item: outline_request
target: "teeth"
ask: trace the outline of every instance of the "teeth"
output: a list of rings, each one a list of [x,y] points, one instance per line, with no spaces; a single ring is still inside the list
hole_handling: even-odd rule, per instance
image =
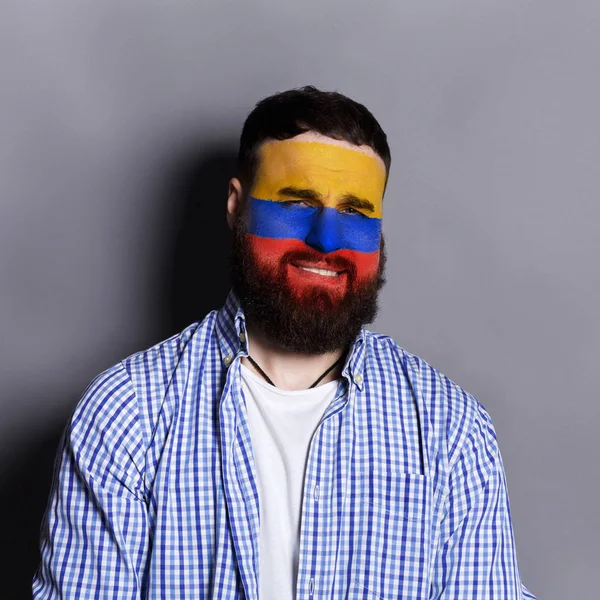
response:
[[[322,275],[332,277],[338,277],[338,272],[322,269],[321,269],[305,267],[300,266],[299,268],[303,269],[304,270]]]

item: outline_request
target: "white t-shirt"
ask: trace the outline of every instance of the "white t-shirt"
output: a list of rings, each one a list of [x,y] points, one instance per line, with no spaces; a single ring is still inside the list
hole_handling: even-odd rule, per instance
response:
[[[298,563],[301,509],[304,476],[309,446],[312,436],[326,409],[334,398],[339,380],[330,382],[309,390],[293,391],[281,390],[269,384],[260,376],[242,365],[242,382],[256,467],[260,509],[259,554],[259,600],[294,600]]]

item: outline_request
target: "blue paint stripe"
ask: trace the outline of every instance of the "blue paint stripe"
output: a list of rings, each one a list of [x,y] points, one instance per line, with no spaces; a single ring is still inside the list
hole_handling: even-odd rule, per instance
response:
[[[248,233],[261,237],[275,239],[299,239],[314,247],[321,247],[324,252],[346,249],[369,253],[380,249],[381,219],[359,214],[340,213],[337,209],[326,207],[316,207],[265,200],[250,197],[248,217]]]

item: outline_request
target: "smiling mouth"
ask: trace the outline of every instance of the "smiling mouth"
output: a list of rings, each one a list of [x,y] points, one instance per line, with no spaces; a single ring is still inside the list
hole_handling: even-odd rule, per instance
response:
[[[339,276],[344,274],[347,271],[341,270],[325,269],[317,267],[312,267],[305,264],[300,264],[293,262],[290,264],[297,269],[301,269],[310,273],[314,273],[316,275],[320,275],[334,279]]]
[[[298,268],[309,272],[321,275],[328,277],[338,277],[341,273],[335,271],[324,269],[308,267],[297,265],[293,265]]]

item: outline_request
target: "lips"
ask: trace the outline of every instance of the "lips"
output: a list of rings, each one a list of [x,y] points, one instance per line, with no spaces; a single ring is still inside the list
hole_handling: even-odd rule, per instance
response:
[[[347,289],[348,285],[348,281],[347,272],[343,271],[339,272],[331,269],[318,269],[310,267],[299,266],[294,263],[287,263],[287,276],[286,281],[292,290],[301,295],[312,289],[326,289],[337,296],[343,295]],[[325,271],[326,275],[319,271]]]
[[[338,277],[339,273],[333,271],[322,269],[312,268],[299,266],[301,267],[296,267],[309,272],[314,273],[322,276],[333,277]]]
[[[343,269],[333,267],[327,263],[323,262],[317,262],[302,260],[294,260],[290,261],[293,266],[306,272],[307,272],[326,277],[337,277],[342,274],[345,270]]]

